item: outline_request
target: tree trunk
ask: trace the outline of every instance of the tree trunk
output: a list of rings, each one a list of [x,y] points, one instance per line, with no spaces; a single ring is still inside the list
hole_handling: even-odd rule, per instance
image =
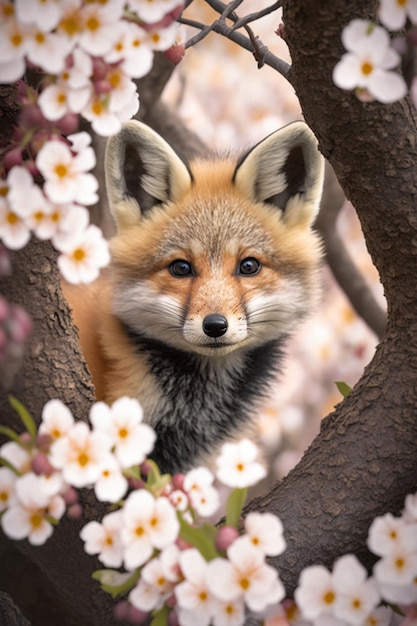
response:
[[[356,553],[369,568],[374,559],[364,547],[368,529],[373,518],[388,511],[399,513],[406,494],[417,490],[417,300],[416,278],[417,263],[415,190],[417,186],[416,112],[408,100],[387,106],[377,103],[363,104],[352,94],[340,90],[332,84],[332,70],[343,51],[340,41],[341,30],[354,17],[375,17],[375,2],[329,0],[318,3],[313,0],[283,0],[285,36],[290,49],[293,65],[290,78],[299,98],[306,120],[317,136],[322,152],[332,165],[347,196],[357,209],[369,251],[381,277],[388,303],[388,324],[386,334],[359,382],[345,400],[323,422],[321,431],[298,465],[283,482],[266,495],[251,502],[249,508],[268,510],[281,516],[289,548],[272,562],[279,570],[289,595],[293,593],[300,571],[309,564],[320,563],[330,566],[336,558],[347,552]]]

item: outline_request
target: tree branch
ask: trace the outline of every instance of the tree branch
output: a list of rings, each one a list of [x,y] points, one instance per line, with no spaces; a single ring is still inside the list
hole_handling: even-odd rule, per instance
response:
[[[348,2],[337,0],[318,4],[313,0],[285,0],[283,4],[285,29],[293,63],[290,77],[299,97],[305,118],[319,139],[321,149],[334,168],[345,192],[356,207],[370,252],[384,285],[388,304],[387,332],[361,379],[344,401],[323,421],[320,433],[295,469],[267,495],[251,502],[249,508],[269,510],[279,515],[284,523],[287,551],[271,561],[279,570],[289,594],[293,593],[300,571],[312,562],[331,566],[336,558],[347,552],[354,552],[370,568],[374,560],[364,547],[368,529],[373,518],[386,512],[398,513],[402,507],[405,495],[417,491],[415,461],[417,454],[417,395],[416,374],[417,352],[417,284],[413,278],[417,273],[416,224],[414,204],[417,175],[414,164],[417,158],[416,113],[406,100],[389,106],[376,103],[362,104],[353,95],[337,89],[332,82],[332,70],[341,53],[340,33],[351,18],[375,16],[376,4],[373,0]]]
[[[257,14],[252,14],[243,18],[239,18],[233,11],[235,7],[241,3],[240,1],[228,5],[223,3],[218,0],[207,0],[208,4],[219,13],[220,17],[208,26],[197,21],[189,19],[183,16],[178,20],[182,24],[187,25],[201,31],[200,33],[191,38],[186,42],[185,47],[188,48],[199,42],[211,32],[215,32],[233,41],[243,48],[251,52],[258,64],[259,68],[265,65],[270,66],[287,79],[290,69],[290,65],[269,51],[269,50],[247,25],[247,23],[270,13],[278,8],[280,3],[277,2]],[[248,37],[235,31],[242,26],[245,28],[249,35]],[[226,22],[226,18],[230,19],[234,22],[233,26],[229,26]],[[243,24],[238,24],[240,20]]]
[[[320,210],[315,226],[322,238],[327,262],[335,279],[348,298],[352,306],[356,312],[376,335],[380,340],[384,336],[386,328],[386,313],[378,304],[363,276],[354,263],[336,229],[336,223],[339,213],[345,202],[346,198],[330,165],[326,161],[326,174]]]

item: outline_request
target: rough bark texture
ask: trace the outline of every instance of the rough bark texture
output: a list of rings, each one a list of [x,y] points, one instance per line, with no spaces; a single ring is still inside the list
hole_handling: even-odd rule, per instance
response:
[[[369,567],[373,560],[364,547],[367,530],[373,518],[388,511],[399,512],[406,494],[417,490],[417,385],[417,351],[416,266],[417,262],[415,196],[417,180],[416,112],[407,100],[388,106],[377,103],[361,104],[355,97],[336,88],[331,81],[332,69],[342,53],[340,34],[343,27],[354,17],[374,16],[375,2],[346,2],[342,0],[317,3],[313,0],[283,1],[285,33],[293,61],[291,77],[307,121],[317,135],[322,152],[332,165],[347,196],[357,209],[369,250],[385,288],[389,316],[386,334],[361,379],[350,394],[323,423],[321,432],[296,468],[266,496],[250,503],[250,509],[268,509],[278,514],[283,521],[288,545],[287,552],[272,561],[279,569],[289,595],[294,591],[300,570],[310,563],[323,563],[328,566],[342,553],[355,552]]]

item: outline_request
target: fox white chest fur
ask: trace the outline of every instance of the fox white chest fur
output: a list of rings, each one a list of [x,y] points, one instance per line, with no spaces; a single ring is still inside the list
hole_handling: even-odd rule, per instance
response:
[[[119,135],[109,139],[106,156],[106,181],[111,209],[117,224],[117,233],[111,243],[112,263],[105,277],[80,298],[76,289],[66,289],[80,333],[80,338],[100,398],[110,403],[123,394],[138,398],[144,408],[145,420],[155,428],[158,438],[153,457],[165,472],[183,471],[212,457],[224,441],[246,433],[259,405],[280,367],[284,340],[314,306],[317,296],[317,272],[321,249],[311,226],[319,205],[322,183],[322,162],[312,132],[301,121],[290,125],[266,138],[236,162],[230,159],[185,163],[160,136],[144,125],[134,121],[127,123]]]

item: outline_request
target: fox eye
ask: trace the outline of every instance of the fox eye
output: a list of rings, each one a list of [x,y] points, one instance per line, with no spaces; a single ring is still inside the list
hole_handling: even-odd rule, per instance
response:
[[[169,266],[169,270],[172,275],[176,277],[185,277],[193,275],[193,270],[192,266],[189,262],[184,260],[179,259],[173,261]]]
[[[242,260],[239,265],[237,269],[237,274],[244,275],[254,275],[258,273],[261,269],[261,265],[258,260],[252,257],[249,257]]]

